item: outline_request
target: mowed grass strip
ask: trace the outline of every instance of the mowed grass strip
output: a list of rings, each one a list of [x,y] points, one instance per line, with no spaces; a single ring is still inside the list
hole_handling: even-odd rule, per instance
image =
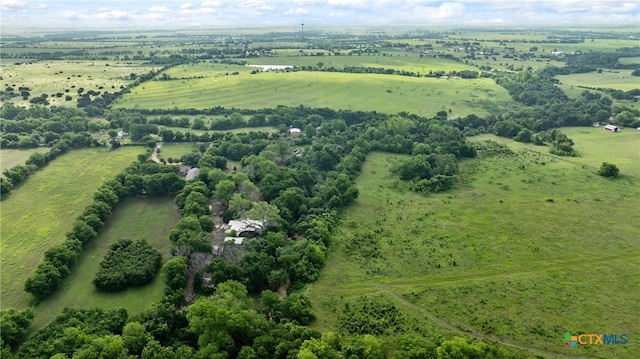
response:
[[[496,104],[512,105],[512,101],[505,89],[497,85],[490,79],[451,79],[421,78],[391,75],[313,72],[302,72],[280,73],[268,72],[254,75],[243,74],[216,78],[148,82],[137,87],[117,101],[116,108],[197,108],[201,109],[219,106],[227,108],[248,108],[252,109],[271,108],[279,105],[292,106],[326,107],[337,109],[398,113],[403,111],[432,117],[438,111],[451,109],[451,114],[464,116],[473,113],[486,116],[488,103],[492,106]]]
[[[64,241],[65,235],[72,227],[73,221],[92,200],[93,193],[107,180],[112,178],[136,159],[137,154],[145,150],[141,147],[125,147],[113,152],[103,149],[92,149],[74,150],[56,159],[47,166],[33,174],[24,184],[13,190],[9,197],[0,203],[2,216],[0,218],[0,264],[2,269],[1,280],[1,297],[2,307],[11,307],[22,308],[28,306],[31,296],[23,290],[25,280],[32,275],[47,249]]]
[[[24,165],[26,160],[34,153],[39,152],[45,153],[49,151],[49,148],[37,148],[33,149],[0,149],[0,172],[4,171],[5,169],[9,169],[17,165]]]
[[[131,198],[126,200],[118,206],[109,218],[99,236],[85,247],[79,261],[71,274],[56,293],[36,308],[37,314],[31,329],[37,329],[53,320],[65,307],[74,308],[87,308],[98,307],[104,309],[126,308],[130,315],[140,313],[162,297],[165,286],[159,274],[150,284],[141,287],[128,289],[113,293],[98,291],[92,283],[100,264],[111,244],[120,239],[144,239],[163,254],[163,259],[167,260],[167,253],[172,249],[168,234],[181,217],[171,197],[161,197],[159,198]]]
[[[465,332],[514,340],[541,350],[570,354],[560,343],[564,331],[638,333],[640,328],[636,320],[640,306],[635,299],[640,288],[636,274],[640,264],[640,230],[638,226],[640,187],[629,180],[609,180],[596,175],[593,167],[547,154],[547,148],[526,146],[511,141],[517,153],[511,156],[471,159],[461,163],[462,184],[453,192],[424,196],[406,190],[405,185],[390,174],[391,166],[406,156],[378,153],[370,154],[356,183],[361,194],[355,204],[348,209],[320,280],[308,290],[319,319],[312,325],[319,330],[337,330],[336,310],[344,299],[386,291],[401,296],[414,306],[398,303],[410,317],[417,307]],[[610,346],[606,348],[580,348],[579,355],[632,358],[631,353],[640,351],[640,342],[631,342],[626,346]],[[377,247],[378,257],[366,258],[361,254]],[[593,151],[605,148],[608,142],[595,140]],[[431,322],[424,330],[431,332],[438,323]],[[371,243],[354,241],[372,237]],[[632,156],[629,147],[624,152]]]

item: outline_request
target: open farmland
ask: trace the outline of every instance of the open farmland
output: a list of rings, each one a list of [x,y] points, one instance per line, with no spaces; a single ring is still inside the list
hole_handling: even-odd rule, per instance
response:
[[[292,106],[327,107],[335,109],[357,110],[396,113],[404,111],[432,117],[438,111],[451,109],[451,114],[461,116],[472,114],[485,115],[496,106],[509,106],[513,104],[505,89],[497,85],[490,79],[451,79],[421,78],[391,75],[312,72],[295,72],[283,73],[268,72],[252,75],[244,74],[212,78],[149,82],[136,87],[117,101],[115,108],[169,109],[174,108],[207,108],[214,107],[259,109],[281,105]]]
[[[574,87],[584,87],[579,90],[583,91],[586,88],[606,88],[627,91],[640,88],[640,78],[631,75],[632,70],[614,69],[603,69],[602,73],[594,72],[583,74],[562,75],[556,76],[563,85]]]
[[[13,167],[17,165],[24,165],[26,160],[28,159],[31,154],[38,152],[47,152],[47,149],[43,148],[37,148],[33,149],[0,149],[0,172]]]
[[[637,225],[640,188],[635,181],[605,179],[596,175],[594,167],[546,154],[547,148],[523,145],[514,143],[514,154],[483,157],[463,162],[461,168],[463,180],[458,189],[450,193],[423,196],[404,189],[406,185],[390,174],[390,167],[404,156],[379,153],[370,154],[357,181],[360,194],[355,204],[348,209],[319,282],[308,291],[319,319],[314,324],[318,330],[338,330],[341,302],[376,293],[387,295],[410,318],[411,328],[424,334],[463,333],[527,349],[545,356],[584,355],[601,357],[632,358],[640,349],[640,343],[632,340],[625,346],[583,346],[569,350],[562,343],[564,332],[599,333],[639,333],[637,315],[640,305],[635,298],[640,286],[637,274],[640,269],[640,231]],[[607,147],[607,139],[590,141],[593,153]],[[625,156],[636,156],[637,145],[624,147]],[[591,162],[587,152],[580,160]]]
[[[0,263],[2,268],[1,283],[1,298],[3,307],[25,308],[29,303],[30,295],[23,291],[24,282],[33,272],[42,259],[43,254],[49,247],[63,242],[66,233],[71,229],[74,218],[81,213],[85,206],[91,203],[94,191],[105,181],[110,179],[134,161],[143,148],[139,147],[128,147],[112,152],[102,149],[74,150],[56,159],[43,169],[33,174],[24,184],[13,190],[8,198],[0,202],[2,214],[0,221],[0,235],[2,239],[0,246]]]
[[[38,328],[54,319],[65,307],[74,308],[87,308],[98,307],[104,309],[126,308],[131,315],[139,313],[161,298],[164,290],[164,284],[159,274],[150,284],[137,288],[129,288],[123,291],[112,293],[97,290],[92,281],[99,268],[99,264],[112,243],[120,239],[145,239],[152,246],[161,252],[165,260],[170,247],[169,233],[180,218],[180,214],[175,206],[171,197],[161,198],[130,198],[119,204],[106,222],[99,236],[86,246],[72,273],[57,293],[37,307],[37,315],[33,327]]]
[[[18,64],[12,63],[5,63],[0,67],[3,79],[2,88],[13,87],[16,93],[20,95],[19,87],[29,87],[30,98],[44,94],[48,95],[48,100],[52,105],[76,107],[78,91],[81,87],[86,92],[90,90],[102,93],[106,91],[112,93],[118,91],[133,81],[130,76],[132,73],[139,74],[146,73],[156,68],[143,66],[137,61],[127,62],[79,60],[75,61],[61,60],[44,60],[36,62],[26,62]],[[16,105],[23,106],[28,105],[28,100],[23,100],[21,95],[11,99]],[[66,101],[65,96],[71,96],[71,100]],[[56,97],[59,92],[62,97]]]

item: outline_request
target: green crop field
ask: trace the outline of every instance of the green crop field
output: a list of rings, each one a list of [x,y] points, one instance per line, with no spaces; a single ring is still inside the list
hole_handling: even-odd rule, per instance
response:
[[[11,63],[4,63],[0,68],[3,75],[3,85],[14,87],[14,91],[19,94],[18,87],[29,87],[30,98],[37,97],[44,93],[48,95],[48,100],[52,105],[61,106],[76,106],[78,95],[78,89],[84,88],[85,92],[92,90],[101,92],[106,91],[112,93],[120,90],[120,86],[126,86],[132,81],[129,77],[131,73],[142,74],[157,68],[153,67],[142,66],[140,62],[134,61],[122,62],[77,60],[79,61],[55,60],[17,64]],[[17,105],[24,106],[28,105],[28,100],[23,100],[20,95],[10,100]],[[69,101],[64,100],[67,95],[73,98]],[[62,97],[55,97],[56,93],[63,93]]]
[[[452,109],[451,114],[463,116],[473,113],[480,115],[485,115],[497,106],[513,106],[513,102],[505,89],[497,85],[490,79],[449,79],[422,78],[387,75],[311,72],[275,73],[269,72],[255,75],[242,74],[235,76],[227,76],[214,79],[209,78],[171,81],[158,81],[147,83],[137,87],[117,101],[115,108],[207,108],[216,106],[258,109],[280,105],[293,106],[327,107],[338,109],[372,111],[395,113],[405,111],[421,115],[432,116],[439,111]]]
[[[105,149],[97,149],[75,150],[56,159],[43,169],[36,172],[22,185],[12,191],[8,198],[0,202],[2,216],[0,220],[0,265],[2,269],[1,278],[1,299],[2,307],[24,308],[29,304],[30,295],[23,290],[24,282],[34,271],[48,248],[63,241],[66,233],[71,229],[73,221],[92,200],[92,195],[99,186],[136,160],[136,156],[144,149],[140,147],[126,147],[110,153]]]
[[[631,358],[640,350],[640,342],[631,339],[627,345],[581,346],[569,350],[562,342],[565,333],[639,333],[640,325],[636,319],[640,304],[636,299],[640,286],[637,274],[640,270],[640,230],[638,226],[640,189],[637,181],[629,178],[613,180],[602,178],[595,173],[603,155],[595,154],[610,145],[611,137],[571,133],[579,150],[589,148],[580,159],[567,159],[547,154],[548,148],[524,145],[507,140],[515,152],[511,155],[484,156],[462,162],[459,188],[451,192],[425,196],[406,190],[404,184],[390,174],[390,167],[404,156],[379,153],[370,154],[356,183],[360,192],[358,199],[347,211],[319,281],[308,289],[317,318],[313,325],[318,331],[339,330],[338,317],[343,300],[349,301],[360,296],[381,293],[393,300],[409,319],[406,330],[427,334],[466,335],[500,342],[530,351],[531,356],[560,357],[568,355]],[[626,159],[637,155],[637,139],[628,139],[627,145],[617,147]]]
[[[0,149],[0,172],[13,167],[17,165],[24,165],[26,160],[28,159],[31,154],[38,152],[46,152],[49,150],[46,148],[37,148],[33,149]]]
[[[640,88],[640,78],[631,75],[632,70],[603,69],[602,73],[593,72],[584,74],[561,75],[557,76],[561,83],[567,86],[577,87],[579,86],[597,88],[609,88],[627,91]]]
[[[31,329],[37,329],[54,319],[65,307],[74,308],[87,308],[98,307],[104,309],[126,308],[130,315],[140,313],[162,297],[165,286],[159,274],[149,285],[137,288],[131,288],[115,293],[102,292],[95,288],[92,281],[99,268],[99,264],[112,243],[120,239],[146,239],[148,243],[161,252],[166,261],[171,245],[168,234],[181,217],[171,197],[161,198],[129,198],[119,205],[106,222],[104,227],[99,236],[85,247],[79,260],[71,274],[64,282],[63,286],[51,297],[36,307],[37,315]]]

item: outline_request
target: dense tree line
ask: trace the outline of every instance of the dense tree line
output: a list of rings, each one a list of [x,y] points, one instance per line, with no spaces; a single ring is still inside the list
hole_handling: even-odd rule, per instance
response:
[[[161,267],[162,255],[144,240],[139,240],[133,241],[129,239],[123,239],[117,241],[111,245],[108,251],[103,259],[100,263],[100,267],[94,278],[93,283],[97,288],[107,291],[118,291],[130,287],[135,287],[144,285],[150,282]]]
[[[0,139],[0,146],[7,148],[33,148],[42,145],[52,145],[57,141],[63,138],[71,140],[73,146],[80,145],[72,134],[81,134],[100,130],[103,126],[95,122],[90,122],[88,117],[84,111],[72,108],[58,107],[32,106],[28,108],[18,107],[7,101],[0,109],[0,127],[2,131]]]

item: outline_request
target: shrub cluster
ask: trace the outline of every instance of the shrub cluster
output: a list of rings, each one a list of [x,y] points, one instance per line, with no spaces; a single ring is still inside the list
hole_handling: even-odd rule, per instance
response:
[[[118,291],[130,287],[134,287],[141,286],[150,282],[161,267],[162,255],[144,240],[133,241],[128,239],[122,239],[112,244],[109,250],[100,264],[100,268],[93,281],[93,283],[97,288],[108,291]]]

